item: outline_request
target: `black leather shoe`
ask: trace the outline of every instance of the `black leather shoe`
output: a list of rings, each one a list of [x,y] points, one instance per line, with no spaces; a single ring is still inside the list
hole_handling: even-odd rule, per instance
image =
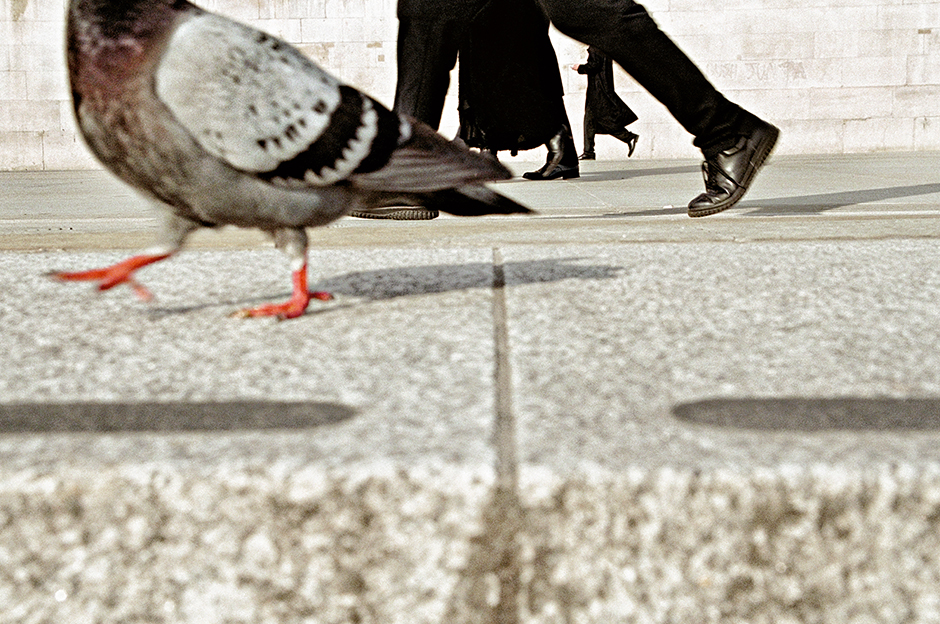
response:
[[[628,157],[632,157],[634,153],[638,140],[639,136],[635,133],[627,131],[628,137],[625,142],[628,147]]]
[[[537,171],[523,173],[523,178],[530,180],[551,180],[559,178],[565,179],[576,178],[580,176],[574,143],[567,125],[562,125],[561,129],[547,142],[548,152],[546,164]]]
[[[530,180],[552,180],[560,178],[565,179],[580,178],[579,166],[552,165],[552,163],[548,163],[537,171],[527,172],[523,174],[524,178]]]
[[[689,217],[701,217],[721,212],[733,206],[742,199],[754,178],[772,151],[779,136],[779,128],[757,119],[755,123],[756,128],[748,135],[742,136],[734,146],[706,158],[702,166],[705,180],[706,191],[691,201],[688,207]]]

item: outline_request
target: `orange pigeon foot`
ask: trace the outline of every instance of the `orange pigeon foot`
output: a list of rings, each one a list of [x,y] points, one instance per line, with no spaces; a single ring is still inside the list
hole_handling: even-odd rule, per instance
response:
[[[331,293],[316,291],[312,292],[308,291],[307,282],[307,264],[293,273],[293,294],[288,301],[278,304],[266,304],[252,308],[244,309],[232,314],[239,318],[246,318],[274,316],[281,320],[299,317],[304,313],[311,299],[326,301],[333,299]]]
[[[145,266],[168,258],[171,254],[140,254],[113,265],[101,268],[78,272],[53,272],[49,275],[55,279],[63,281],[98,281],[97,289],[103,291],[125,283],[130,286],[141,300],[148,301],[152,300],[153,296],[147,288],[133,279],[133,272]]]

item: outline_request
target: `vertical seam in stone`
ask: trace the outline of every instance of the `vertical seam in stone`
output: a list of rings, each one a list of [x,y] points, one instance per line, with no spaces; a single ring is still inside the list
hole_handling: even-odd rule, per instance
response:
[[[496,453],[496,473],[499,487],[512,492],[516,492],[518,483],[516,448],[515,423],[512,402],[512,384],[509,351],[508,327],[505,294],[505,275],[502,256],[498,248],[493,248],[493,302],[495,386],[495,415],[494,442]]]
[[[509,351],[508,323],[505,294],[505,273],[502,255],[498,248],[493,248],[493,296],[495,404],[494,442],[496,452],[496,485],[491,510],[494,515],[488,523],[493,537],[493,552],[491,556],[497,567],[493,572],[498,581],[498,601],[487,615],[492,624],[516,624],[519,620],[519,609],[520,579],[518,534],[521,528],[522,512],[518,494],[518,474],[516,424],[512,401],[512,384]]]
[[[505,289],[505,274],[501,252],[493,248],[492,309],[494,345],[494,420],[492,441],[495,451],[495,481],[490,498],[481,509],[481,531],[470,539],[467,559],[451,598],[443,621],[453,624],[518,624],[520,620],[519,606],[521,593],[519,539],[523,515],[518,493],[518,485],[515,419],[512,404],[512,391]]]

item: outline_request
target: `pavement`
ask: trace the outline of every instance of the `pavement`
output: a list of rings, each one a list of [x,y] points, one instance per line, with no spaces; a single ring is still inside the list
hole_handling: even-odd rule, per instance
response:
[[[87,285],[54,283],[45,272],[96,267],[146,245],[155,231],[153,214],[133,193],[101,172],[0,172],[0,622],[398,623],[940,622],[940,152],[773,157],[741,205],[720,215],[690,220],[683,207],[702,187],[697,161],[586,162],[578,181],[502,182],[495,188],[540,211],[537,216],[390,222],[346,218],[311,233],[311,284],[336,296],[293,321],[231,318],[236,309],[285,297],[290,291],[287,261],[257,232],[200,232],[185,253],[139,272],[156,299],[144,304],[125,287],[98,294]],[[536,165],[513,162],[517,174]]]

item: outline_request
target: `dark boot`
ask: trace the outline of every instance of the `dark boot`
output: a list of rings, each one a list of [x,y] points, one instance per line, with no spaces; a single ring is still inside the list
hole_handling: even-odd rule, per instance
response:
[[[596,160],[595,149],[595,132],[593,124],[593,118],[589,108],[586,108],[584,118],[584,146],[583,153],[579,156],[579,160]]]
[[[580,177],[577,153],[570,130],[567,126],[562,126],[558,133],[547,142],[548,154],[545,165],[539,170],[523,174],[524,179],[535,180],[571,179]]]

